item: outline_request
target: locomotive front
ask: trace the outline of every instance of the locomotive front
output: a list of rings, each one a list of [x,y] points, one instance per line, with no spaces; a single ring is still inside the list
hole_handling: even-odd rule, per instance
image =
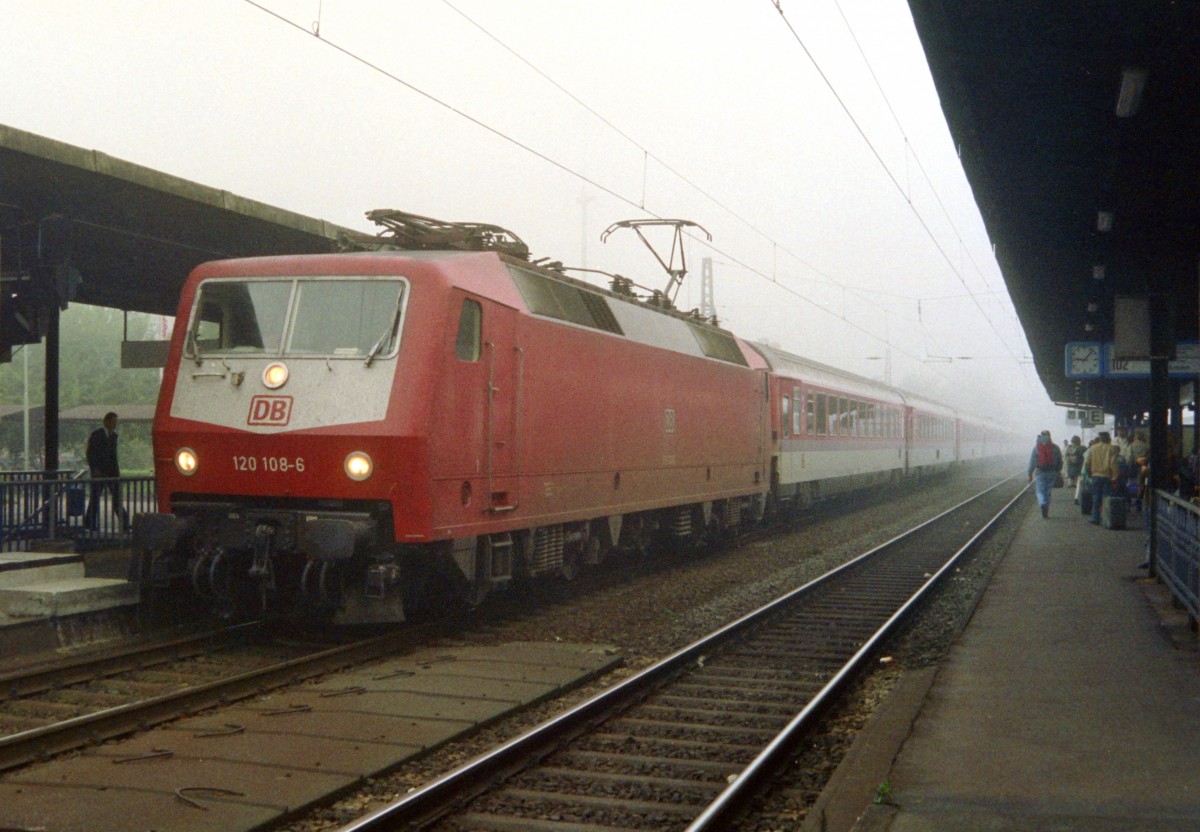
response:
[[[294,610],[336,612],[349,621],[403,620],[400,573],[394,545],[397,491],[419,502],[421,489],[402,489],[407,478],[417,478],[424,444],[406,424],[408,397],[392,395],[398,379],[400,345],[412,284],[382,259],[332,255],[325,257],[255,259],[206,264],[193,273],[184,292],[155,420],[154,441],[159,513],[138,518],[134,545],[142,553],[143,584],[158,587],[184,580],[225,615],[241,615]]]

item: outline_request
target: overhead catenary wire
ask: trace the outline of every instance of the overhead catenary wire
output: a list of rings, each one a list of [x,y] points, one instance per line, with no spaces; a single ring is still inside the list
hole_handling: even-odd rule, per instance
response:
[[[432,94],[368,59],[320,34],[318,25],[307,28],[264,6],[256,0],[243,0],[249,5],[290,27],[318,40],[321,44],[381,75],[461,118],[627,205],[659,219],[664,218],[645,207],[643,203],[633,199],[607,186]],[[776,285],[782,290],[839,321],[869,338],[916,361],[922,361],[922,357],[896,345],[845,316],[827,308],[732,254],[710,243],[696,239],[716,253],[752,273]],[[635,143],[648,159],[652,159],[703,194],[702,190]],[[828,278],[831,284],[853,292],[861,298],[861,293],[834,280],[805,262],[816,272]],[[741,217],[718,201],[713,201],[743,222]],[[795,255],[783,246],[779,248],[803,263],[803,259]],[[753,230],[770,240],[769,236],[746,223]],[[887,309],[862,298],[886,313]]]
[[[649,150],[462,12],[447,0],[443,0],[446,6],[469,22],[519,60],[641,151],[643,156],[643,189],[640,200],[636,201],[460,109],[353,51],[320,35],[321,13],[308,29],[253,0],[245,0],[248,4],[283,23],[318,39],[323,44],[509,143],[625,204],[658,218],[663,218],[645,206],[645,179],[647,166],[651,160],[771,243],[776,251],[780,250],[833,285],[852,294],[887,315],[895,312],[875,303],[863,293],[896,296],[891,293],[860,289],[838,281],[781,244]],[[890,336],[881,336],[851,320],[844,312],[840,313],[817,302],[781,282],[774,268],[770,274],[705,241],[695,240],[751,273],[771,282],[790,295],[832,317],[869,338],[917,361],[923,358],[892,343]],[[933,236],[928,226],[917,212],[918,219],[989,324],[1010,352],[1010,348],[944,251]],[[779,3],[773,3],[782,16],[783,11]],[[858,125],[839,98],[852,122]],[[899,187],[880,158],[880,163]],[[868,140],[868,145],[878,158],[878,154]]]
[[[832,95],[898,192],[902,195],[916,219],[959,282],[971,293],[971,289],[949,255],[936,237],[925,219],[908,197],[904,187],[898,180],[847,105],[844,100],[792,24],[782,6],[782,0],[768,0],[779,14],[781,19]],[[1020,359],[1013,350],[995,323],[976,298],[975,305],[1005,348],[1012,356],[1013,360],[1019,363]]]
[[[911,149],[912,157],[946,220],[954,230],[954,234],[960,245],[960,250],[964,252],[984,284],[993,292],[1003,290],[993,290],[987,276],[963,241],[962,235],[953,218],[914,147],[908,138],[907,132],[880,81],[876,72],[843,10],[838,0],[833,1],[854,43],[859,54],[896,125],[904,138],[906,150]]]

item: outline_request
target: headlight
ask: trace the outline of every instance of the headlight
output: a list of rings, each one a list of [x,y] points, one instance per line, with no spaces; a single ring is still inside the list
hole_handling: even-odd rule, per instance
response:
[[[198,466],[198,460],[196,455],[190,448],[183,448],[176,452],[174,461],[178,471],[185,476],[190,476],[194,474]]]
[[[262,376],[262,381],[265,386],[270,389],[277,389],[283,386],[288,379],[289,373],[287,366],[281,362],[275,362],[267,366],[264,370]]]
[[[370,477],[373,471],[373,462],[368,454],[356,451],[349,454],[346,458],[344,464],[344,469],[347,476],[354,481],[363,481]]]

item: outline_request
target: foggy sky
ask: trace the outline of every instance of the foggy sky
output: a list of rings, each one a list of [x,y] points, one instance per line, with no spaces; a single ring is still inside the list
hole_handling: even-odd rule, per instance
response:
[[[900,0],[805,0],[623,0],[261,0],[270,13],[244,0],[163,3],[159,0],[0,0],[0,122],[335,223],[374,232],[362,213],[383,206],[441,218],[494,223],[514,230],[538,256],[623,274],[646,286],[665,286],[666,276],[630,232],[617,232],[602,246],[599,235],[613,221],[654,216],[692,219],[713,234],[711,247],[694,237],[685,246],[691,273],[678,300],[686,309],[698,304],[701,258],[714,258],[716,306],[723,325],[738,333],[879,380],[889,366],[893,383],[1023,428],[1062,426],[1038,380],[947,128],[905,3]]]

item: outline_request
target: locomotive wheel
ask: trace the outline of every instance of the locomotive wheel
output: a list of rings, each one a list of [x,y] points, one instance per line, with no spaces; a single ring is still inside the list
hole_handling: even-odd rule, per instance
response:
[[[212,554],[203,554],[194,558],[190,566],[190,576],[192,588],[196,597],[205,600],[211,600],[213,596],[213,589],[209,580],[209,571],[211,567]]]
[[[313,610],[330,611],[337,609],[342,600],[344,588],[344,577],[336,562],[315,560],[306,562],[300,578],[300,594],[305,605]]]
[[[407,621],[417,623],[435,621],[454,613],[465,611],[467,606],[461,577],[457,579],[433,565],[426,564],[410,569],[404,592],[404,616]]]
[[[247,620],[261,615],[265,609],[265,597],[260,583],[248,577],[249,557],[241,553],[219,552],[209,561],[207,576],[213,597],[213,612],[221,618],[228,620]]]
[[[649,548],[649,537],[646,526],[647,522],[643,514],[636,514],[625,517],[620,538],[620,548],[637,556],[647,556]]]
[[[580,543],[568,545],[564,548],[562,562],[560,569],[560,573],[561,577],[568,581],[573,581],[577,576],[579,572],[582,558],[582,548],[584,544]]]

